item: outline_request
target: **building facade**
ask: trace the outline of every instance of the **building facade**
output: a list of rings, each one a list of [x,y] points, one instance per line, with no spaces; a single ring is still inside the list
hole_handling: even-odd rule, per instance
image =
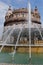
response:
[[[9,26],[15,24],[22,24],[23,23],[24,24],[28,22],[28,13],[29,13],[27,8],[16,9],[12,11],[11,7],[9,7],[8,11],[5,16],[5,21],[4,26]],[[31,11],[31,15],[32,27],[35,28],[35,25],[38,25],[39,29],[41,27],[40,16],[40,12],[39,14],[38,10],[36,6],[35,9]]]
[[[6,43],[8,44],[10,43],[10,44],[16,44],[18,36],[20,29],[23,27],[23,29],[21,33],[19,40],[18,40],[18,44],[27,44],[27,47],[26,46],[23,47],[23,46],[21,47],[21,46],[17,47],[19,52],[20,51],[20,48],[22,50],[24,49],[26,52],[30,52],[28,51],[29,50],[28,42],[29,42],[29,34],[28,33],[29,30],[28,30],[28,13],[29,13],[27,8],[14,9],[13,11],[10,6],[5,16],[5,22],[4,22],[4,32],[6,32],[7,31],[7,32],[5,36],[3,35],[3,39],[5,41],[6,38],[6,39],[13,27],[14,28],[14,30],[11,35],[8,38]],[[35,30],[36,28],[39,28],[40,29],[41,28],[41,22],[40,22],[40,13],[38,11],[37,7],[36,6],[34,10],[31,10],[31,28]],[[31,39],[32,40],[32,42],[34,44],[33,38]],[[32,37],[34,37],[33,35]],[[8,30],[8,31],[7,30]],[[36,38],[35,38],[36,39]],[[27,50],[26,50],[27,49]],[[22,52],[22,51],[21,52]]]

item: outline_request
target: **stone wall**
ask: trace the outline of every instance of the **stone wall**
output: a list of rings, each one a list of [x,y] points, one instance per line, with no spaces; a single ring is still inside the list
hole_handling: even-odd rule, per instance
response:
[[[34,53],[43,53],[43,47],[38,46],[36,47],[32,46],[34,47],[31,47],[31,52]],[[29,53],[29,47],[17,47],[16,51],[20,53]],[[14,47],[4,47],[2,50],[2,52],[7,52],[5,51],[9,52],[13,52],[14,51]]]

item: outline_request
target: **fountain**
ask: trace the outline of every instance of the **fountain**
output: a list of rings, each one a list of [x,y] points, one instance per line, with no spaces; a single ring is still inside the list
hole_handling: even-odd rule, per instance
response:
[[[5,41],[4,41],[2,46],[0,50],[0,53],[5,45],[6,44],[8,43],[6,43],[9,37],[13,32],[16,28],[20,28],[20,29],[17,39],[16,44],[14,46],[15,48],[13,52],[12,53],[8,53],[12,55],[12,59],[14,62],[14,56],[16,52],[16,47],[17,49],[19,39],[23,28],[25,28],[23,26],[19,26],[19,27],[12,26],[12,29],[9,34]],[[27,21],[29,32],[29,61],[31,64],[31,45],[32,47],[31,42],[31,6],[29,1],[28,6],[28,23]],[[40,32],[41,38],[42,38],[41,32],[37,26],[36,26],[39,32]],[[3,34],[5,35],[10,29],[9,29]]]
[[[31,6],[29,1],[28,6],[28,13],[29,11],[28,16],[28,24],[29,28],[28,26],[29,30],[29,61],[31,64]]]
[[[18,35],[15,47],[13,54],[12,52],[13,56],[12,54],[12,60],[14,60],[14,56],[16,52],[16,47],[18,44],[19,39],[22,31],[22,27],[21,26],[20,31]]]
[[[41,35],[41,30],[39,29],[37,25],[35,25],[40,34],[40,35],[43,41],[42,33]]]
[[[9,37],[12,33],[14,31],[15,27],[12,26],[13,28],[6,39],[3,43],[2,47],[0,48],[0,52],[1,52],[7,41]]]
[[[30,3],[27,5],[29,6],[28,11],[29,11],[28,15],[29,19],[28,17],[28,23],[27,23],[29,27],[28,26],[29,30],[29,62],[31,59],[31,10]],[[25,28],[21,26],[20,31],[18,35],[18,37],[16,43],[14,52],[10,53],[14,55],[12,55],[12,60],[14,60],[14,56],[16,52],[16,47],[18,44],[19,39],[22,31],[22,28]],[[10,32],[8,36],[4,42],[0,50],[0,52],[1,52],[7,41],[9,37],[12,33],[14,31],[15,27],[13,25],[13,28]],[[5,31],[8,32],[8,31],[9,30]]]
[[[3,36],[2,39],[5,35],[6,37],[6,33],[7,34],[10,29],[11,31],[11,27],[7,29],[8,30],[3,33]]]

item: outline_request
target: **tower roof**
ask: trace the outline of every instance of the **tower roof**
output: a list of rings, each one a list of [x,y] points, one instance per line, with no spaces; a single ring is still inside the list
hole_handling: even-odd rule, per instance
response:
[[[38,9],[36,5],[34,10],[37,11]]]
[[[11,6],[9,6],[8,10],[11,10]]]

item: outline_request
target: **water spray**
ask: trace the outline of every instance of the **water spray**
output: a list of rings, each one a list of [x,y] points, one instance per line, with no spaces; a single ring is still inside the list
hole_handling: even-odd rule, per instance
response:
[[[28,6],[28,22],[29,34],[29,61],[31,64],[31,6],[29,1]]]

